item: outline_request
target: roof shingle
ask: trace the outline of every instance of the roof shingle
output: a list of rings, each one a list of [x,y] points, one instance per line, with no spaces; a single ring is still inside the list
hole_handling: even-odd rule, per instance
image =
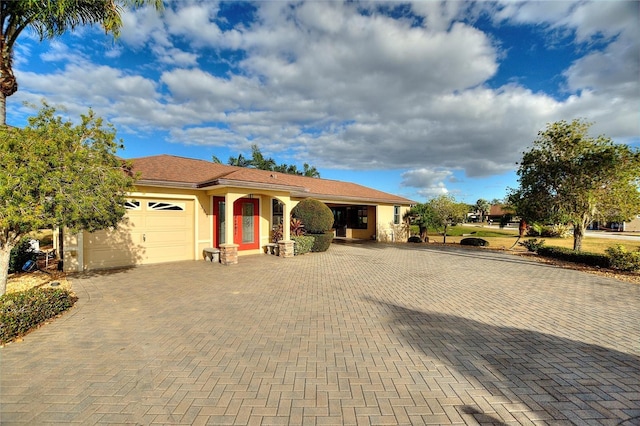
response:
[[[310,196],[320,198],[348,199],[359,200],[373,200],[384,202],[407,204],[414,204],[411,200],[353,183],[334,180],[322,179],[262,170],[225,165],[197,159],[193,159],[164,154],[132,159],[133,172],[139,174],[139,183],[161,186],[170,186],[174,185],[198,188],[214,186],[223,181],[232,181],[241,184],[261,185],[267,188],[271,186],[288,187],[294,196]]]

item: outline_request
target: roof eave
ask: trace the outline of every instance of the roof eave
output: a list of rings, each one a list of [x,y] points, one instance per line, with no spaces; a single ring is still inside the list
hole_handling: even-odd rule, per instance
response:
[[[135,185],[148,186],[160,187],[173,188],[178,188],[182,189],[186,188],[193,189],[197,189],[197,184],[189,182],[167,181],[158,180],[150,179],[140,179],[135,182]]]
[[[295,192],[290,195],[293,197],[305,198],[309,197],[317,199],[324,202],[342,202],[354,204],[370,203],[375,204],[383,203],[388,204],[394,204],[411,205],[415,203],[410,200],[388,199],[384,198],[368,197],[343,196],[335,195],[331,195],[316,193],[304,192],[306,193],[299,192]]]
[[[203,182],[197,185],[197,189],[210,189],[224,187],[236,187],[252,189],[259,189],[280,191],[289,192],[294,192],[307,191],[307,189],[299,186],[278,184],[254,182],[241,180],[227,179],[214,179],[214,180]]]

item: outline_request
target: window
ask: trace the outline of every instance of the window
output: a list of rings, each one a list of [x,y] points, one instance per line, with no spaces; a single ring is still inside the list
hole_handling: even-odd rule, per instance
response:
[[[368,221],[368,210],[367,206],[356,206],[352,207],[347,207],[347,224],[348,228],[355,229],[367,229]]]
[[[141,210],[141,205],[140,201],[125,201],[124,206],[126,210]]]
[[[284,204],[279,201],[280,200],[274,199],[272,201],[272,215],[273,219],[272,226],[276,227],[284,223],[283,216]]]
[[[185,211],[185,204],[183,203],[156,202],[150,201],[147,206],[148,210],[159,211]]]
[[[394,206],[394,212],[393,223],[396,225],[400,224],[400,206]]]
[[[356,229],[368,229],[368,206],[350,206],[348,207],[330,207],[334,215],[334,222],[333,227],[338,231],[339,231],[345,228]],[[341,237],[345,235],[337,235]]]

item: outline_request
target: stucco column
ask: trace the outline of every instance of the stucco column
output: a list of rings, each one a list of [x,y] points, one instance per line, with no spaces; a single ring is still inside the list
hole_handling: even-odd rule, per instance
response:
[[[235,240],[235,226],[234,207],[234,203],[237,199],[236,197],[227,193],[225,196],[225,210],[224,214],[225,222],[225,244],[233,244]],[[237,247],[236,250],[237,253]]]
[[[282,234],[283,240],[288,241],[290,240],[290,216],[292,208],[291,207],[291,201],[289,197],[283,204],[283,236]]]

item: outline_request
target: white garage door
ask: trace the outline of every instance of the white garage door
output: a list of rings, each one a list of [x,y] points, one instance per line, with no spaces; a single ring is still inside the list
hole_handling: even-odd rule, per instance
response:
[[[194,259],[194,202],[190,200],[146,199],[127,201],[127,213],[124,220],[116,230],[107,230],[84,234],[83,248],[85,269],[89,270],[165,262]]]

